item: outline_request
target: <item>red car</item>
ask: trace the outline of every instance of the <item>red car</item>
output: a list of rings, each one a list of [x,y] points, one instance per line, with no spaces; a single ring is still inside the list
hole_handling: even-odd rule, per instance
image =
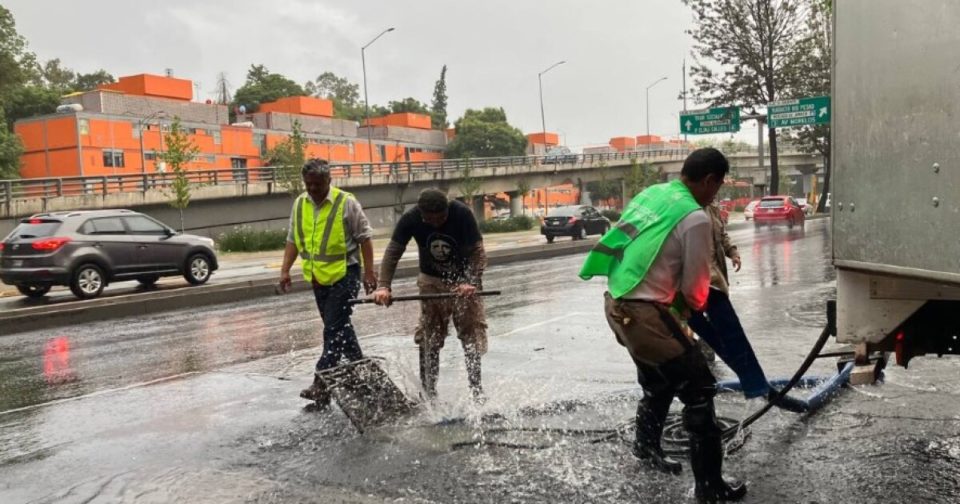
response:
[[[765,224],[769,225],[774,224],[785,224],[791,228],[795,225],[803,226],[805,221],[805,216],[800,204],[792,196],[778,196],[765,197],[761,199],[759,204],[756,206],[754,216],[755,226],[759,227]]]

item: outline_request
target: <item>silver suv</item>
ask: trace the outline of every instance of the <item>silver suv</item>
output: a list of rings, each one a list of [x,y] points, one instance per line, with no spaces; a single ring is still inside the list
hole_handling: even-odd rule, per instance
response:
[[[204,237],[179,233],[148,216],[128,210],[85,211],[42,213],[23,220],[0,244],[0,280],[7,284],[15,285],[22,294],[36,298],[46,295],[53,285],[67,285],[77,297],[84,299],[98,297],[109,282],[135,280],[146,286],[151,286],[162,276],[183,275],[190,284],[204,284],[218,267],[213,240]]]

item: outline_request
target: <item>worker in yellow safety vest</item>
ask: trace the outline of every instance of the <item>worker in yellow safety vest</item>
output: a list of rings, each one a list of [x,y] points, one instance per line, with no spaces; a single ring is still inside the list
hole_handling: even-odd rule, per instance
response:
[[[377,278],[374,268],[371,226],[360,204],[352,194],[332,186],[329,163],[321,159],[309,159],[301,171],[306,191],[297,197],[293,205],[280,278],[280,289],[285,292],[290,290],[291,282],[290,270],[298,256],[301,260],[304,279],[311,284],[323,324],[323,352],[316,365],[316,373],[338,365],[342,358],[352,362],[363,357],[351,320],[352,308],[348,301],[358,296],[360,286],[362,266],[364,287],[367,294],[376,288]],[[330,394],[322,380],[315,374],[313,384],[300,393],[301,397],[325,405],[329,404]]]

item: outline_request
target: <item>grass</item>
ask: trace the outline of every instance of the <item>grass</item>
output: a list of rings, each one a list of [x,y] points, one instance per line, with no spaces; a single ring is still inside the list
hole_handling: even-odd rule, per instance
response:
[[[251,252],[280,250],[285,247],[287,235],[287,230],[259,230],[251,228],[247,226],[239,226],[228,232],[221,234],[217,240],[218,248],[224,252]]]
[[[480,222],[480,230],[484,233],[495,233],[520,231],[532,229],[537,222],[534,218],[527,216],[516,216],[503,220],[488,220]]]

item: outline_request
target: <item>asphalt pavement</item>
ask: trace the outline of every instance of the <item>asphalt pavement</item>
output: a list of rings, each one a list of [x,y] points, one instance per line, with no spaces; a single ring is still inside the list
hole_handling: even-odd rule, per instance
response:
[[[610,334],[602,315],[603,280],[585,282],[575,277],[583,255],[496,266],[489,270],[484,283],[504,295],[486,299],[491,349],[484,359],[484,381],[489,400],[480,408],[469,399],[459,344],[450,336],[441,357],[440,398],[401,422],[359,434],[338,409],[314,412],[296,395],[308,382],[318,351],[320,324],[309,293],[17,334],[0,339],[0,502],[692,502],[692,481],[688,465],[678,478],[653,472],[638,463],[621,440],[601,440],[589,431],[607,432],[631,420],[639,393],[631,360]],[[746,503],[873,503],[954,502],[960,490],[960,360],[929,358],[912,360],[910,370],[888,368],[885,384],[847,388],[819,413],[801,416],[774,410],[753,426],[740,449],[727,454],[726,471],[746,478],[751,487]],[[835,292],[827,222],[809,222],[804,230],[742,228],[732,233],[744,259],[743,271],[732,274],[733,301],[769,377],[790,375],[803,358],[825,321],[824,304]],[[389,307],[361,306],[353,317],[366,354],[385,357],[385,368],[411,398],[417,398],[416,349],[411,339],[419,311],[415,303]],[[717,400],[720,416],[744,418],[762,403],[726,393]],[[824,358],[810,372],[827,376],[836,366]],[[529,446],[525,450],[477,444],[478,440]],[[398,295],[415,291],[411,279],[397,284]],[[587,430],[580,434],[560,434],[554,428]],[[729,378],[729,370],[717,363],[716,375]]]

